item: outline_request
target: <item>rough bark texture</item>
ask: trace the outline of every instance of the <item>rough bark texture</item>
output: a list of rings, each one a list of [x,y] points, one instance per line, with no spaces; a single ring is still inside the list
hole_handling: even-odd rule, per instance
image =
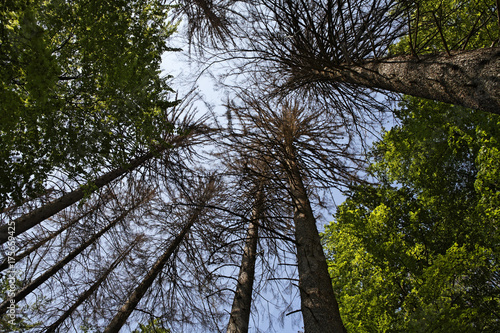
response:
[[[346,332],[341,319],[337,301],[334,294],[331,280],[328,271],[326,260],[321,243],[314,216],[295,156],[292,148],[289,148],[289,156],[285,162],[287,169],[294,210],[295,234],[297,246],[297,256],[299,279],[299,286],[301,298],[301,307],[304,323],[305,333],[342,333]]]
[[[244,333],[248,332],[252,298],[253,285],[255,273],[255,267],[258,238],[258,224],[253,222],[259,220],[262,213],[263,195],[261,186],[256,195],[256,200],[253,208],[251,220],[248,227],[247,235],[238,278],[235,294],[233,301],[227,333]]]
[[[103,229],[96,234],[91,237],[77,248],[60,261],[58,262],[33,281],[18,291],[13,298],[16,303],[25,298],[29,294],[50,278],[55,274],[68,263],[81,253],[88,247],[92,244],[100,237],[114,226],[120,221],[133,209],[138,206],[129,209],[114,220],[110,223]],[[3,302],[0,306],[0,315],[5,313],[11,303],[9,298]]]
[[[15,224],[15,230],[13,236],[17,236],[35,226],[41,222],[82,199],[86,193],[82,187],[68,193],[53,201],[37,209],[14,220]],[[128,166],[115,169],[96,179],[93,183],[98,189],[108,184],[119,177],[136,168],[154,156],[154,153],[149,153],[136,159],[132,160]],[[7,242],[9,234],[8,233],[8,224],[0,227],[0,245]]]
[[[336,68],[325,68],[321,71],[314,72],[330,80],[386,90],[463,106],[493,113],[500,114],[500,48],[486,48],[469,51],[460,51],[452,52],[450,56],[445,54],[433,55],[424,55],[417,58],[408,56],[402,57],[393,57],[376,61],[366,62],[362,64],[340,66]]]
[[[92,286],[79,296],[76,302],[67,310],[52,324],[43,332],[48,333],[52,333],[56,332],[56,330],[68,317],[72,315],[75,310],[97,290],[106,279],[109,274],[119,265],[137,243],[135,240],[112,264],[99,278]]]
[[[201,205],[200,208],[196,209],[190,217],[190,218],[181,231],[174,239],[162,255],[160,256],[141,282],[131,294],[108,325],[104,331],[104,333],[117,333],[126,322],[128,318],[146,292],[151,286],[156,278],[179,245],[192,226],[196,221],[203,208]]]

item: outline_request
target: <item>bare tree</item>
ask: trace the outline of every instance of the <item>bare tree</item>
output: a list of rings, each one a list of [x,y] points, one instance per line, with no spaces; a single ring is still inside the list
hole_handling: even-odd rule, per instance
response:
[[[251,308],[253,287],[255,271],[255,264],[257,251],[258,237],[258,223],[262,215],[264,196],[262,182],[257,185],[255,193],[255,201],[253,206],[251,219],[249,223],[239,272],[238,276],[238,280],[231,310],[227,333],[244,333],[248,332],[249,321]]]
[[[109,267],[108,269],[104,271],[98,279],[93,283],[91,287],[81,294],[75,302],[53,323],[43,332],[50,333],[54,332],[66,319],[72,315],[74,311],[96,291],[106,279],[109,275],[124,259],[137,244],[141,240],[141,236],[138,236],[116,259]]]
[[[14,237],[19,235],[32,228],[41,222],[79,201],[92,192],[109,184],[116,181],[128,173],[138,168],[144,167],[149,162],[158,158],[165,158],[186,152],[193,155],[193,147],[203,142],[202,138],[206,135],[208,130],[204,122],[206,117],[200,116],[196,119],[190,105],[186,105],[182,104],[168,114],[170,122],[176,127],[175,132],[169,132],[164,135],[164,141],[152,147],[150,151],[134,159],[131,159],[127,164],[108,172],[83,186],[76,184],[77,188],[46,204],[18,217],[14,221],[14,228],[9,229],[9,223],[0,226],[0,245],[5,243],[8,240],[9,236]],[[193,99],[193,95],[189,95],[185,98],[187,103],[192,103]]]
[[[52,216],[82,199],[93,188],[100,188],[116,180],[120,177],[129,172],[142,165],[147,161],[163,153],[168,146],[161,146],[155,151],[149,152],[138,158],[134,159],[127,165],[113,170],[96,179],[90,183],[90,188],[80,187],[37,209],[14,220],[15,225],[13,234],[8,232],[9,224],[0,226],[0,244],[4,243],[8,240],[8,236],[15,236],[19,235],[35,226],[39,223]],[[176,138],[169,144],[173,145],[186,139],[181,136]]]
[[[187,37],[189,42],[199,48],[200,50],[209,46],[214,46],[219,43],[225,43],[230,39],[233,32],[235,21],[234,17],[239,14],[235,8],[243,0],[196,0],[194,1],[180,1],[176,9],[177,13],[185,18],[187,25]]]
[[[210,178],[201,190],[198,198],[196,198],[196,202],[190,202],[194,205],[194,209],[189,213],[189,217],[180,231],[177,235],[171,242],[163,254],[159,257],[140,283],[130,295],[125,303],[120,308],[114,317],[104,331],[105,333],[118,332],[125,323],[131,313],[136,307],[162,270],[174,252],[178,249],[179,245],[184,239],[186,235],[200,216],[205,207],[204,205],[214,193],[215,180]]]
[[[102,200],[98,200],[101,201],[95,204],[82,214],[74,218],[67,222],[60,228],[57,231],[49,233],[47,236],[39,240],[37,239],[35,243],[30,247],[19,254],[16,254],[12,259],[13,262],[18,262],[27,256],[34,252],[48,242],[52,240],[58,236],[62,233],[66,231],[72,226],[79,222],[80,220],[93,213],[98,209],[102,202]],[[8,258],[5,258],[3,262],[0,265],[0,271],[6,270],[9,266]],[[106,196],[104,195],[99,199],[102,199]],[[25,247],[29,244],[26,242]]]
[[[312,208],[310,203],[311,189],[318,191],[322,188],[337,187],[348,184],[359,177],[357,173],[364,165],[363,159],[359,158],[353,149],[353,133],[349,134],[342,119],[334,120],[333,114],[326,109],[313,103],[300,103],[291,97],[267,99],[261,95],[257,98],[247,93],[240,93],[244,103],[240,108],[231,108],[240,121],[232,135],[233,143],[245,147],[263,163],[275,162],[272,169],[275,177],[288,192],[290,196],[294,213],[296,253],[297,257],[302,311],[306,332],[345,332],[333,291]]]
[[[497,77],[500,70],[500,51],[498,47],[499,25],[487,24],[495,21],[499,10],[491,0],[489,5],[481,1],[472,1],[449,8],[441,6],[428,16],[436,18],[431,22],[425,21],[421,1],[355,0],[314,0],[308,1],[276,0],[253,3],[241,11],[247,16],[247,24],[242,23],[237,34],[239,42],[235,48],[221,51],[222,57],[237,60],[235,67],[242,69],[239,73],[259,71],[281,78],[278,89],[290,91],[296,89],[317,90],[326,95],[344,94],[349,105],[349,95],[356,94],[364,88],[379,92],[386,91],[437,100],[499,114],[500,106],[500,84]],[[478,16],[473,26],[458,26],[459,37],[447,37],[457,32],[446,34],[445,28],[461,24],[455,17],[465,14]],[[470,41],[478,36],[491,39],[491,48],[478,48]],[[402,41],[408,43],[410,52],[405,53],[393,46]],[[430,40],[441,39],[439,48],[429,49]]]
[[[95,243],[97,239],[119,223],[123,221],[128,214],[146,201],[150,199],[151,193],[148,196],[134,203],[131,207],[127,209],[97,233],[81,244],[75,249],[45,272],[16,292],[14,296],[6,300],[0,304],[0,314],[4,314],[10,304],[12,299],[18,302],[23,299],[29,294],[49,279],[71,261],[91,245]]]

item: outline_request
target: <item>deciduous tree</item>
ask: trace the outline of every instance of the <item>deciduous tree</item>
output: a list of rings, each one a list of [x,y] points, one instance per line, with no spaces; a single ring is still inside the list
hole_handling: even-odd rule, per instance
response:
[[[387,132],[374,148],[372,170],[380,182],[378,186],[362,186],[354,187],[348,200],[340,207],[335,219],[326,230],[324,238],[326,248],[329,252],[330,270],[339,299],[340,307],[348,329],[361,332],[434,330],[440,332],[493,332],[498,330],[499,303],[498,230],[499,218],[494,184],[498,183],[498,116],[433,102],[407,98],[398,114],[401,124]]]
[[[167,84],[168,77],[160,75],[161,54],[172,49],[167,46],[167,39],[177,27],[165,18],[170,7],[159,1],[117,1],[93,2],[35,1],[28,4],[24,1],[10,1],[2,5],[0,15],[3,23],[0,29],[0,81],[1,114],[0,133],[0,206],[4,207],[8,200],[18,202],[43,191],[43,182],[54,172],[62,172],[73,179],[84,178],[91,180],[105,166],[117,167],[161,141],[164,134],[173,131],[167,120],[168,109],[176,103],[170,95],[172,91]]]

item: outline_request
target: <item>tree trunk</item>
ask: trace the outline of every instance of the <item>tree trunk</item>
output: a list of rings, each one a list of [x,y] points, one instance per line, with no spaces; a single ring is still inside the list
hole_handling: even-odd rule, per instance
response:
[[[100,206],[96,205],[88,211],[83,214],[72,220],[55,232],[51,234],[39,241],[28,249],[14,257],[11,263],[8,262],[8,258],[5,258],[3,262],[0,265],[0,272],[10,267],[10,265],[18,262],[25,257],[29,255],[38,249],[47,242],[53,239],[73,225],[80,220],[93,212]]]
[[[259,220],[262,214],[263,196],[262,186],[260,183],[252,212],[252,216],[248,228],[246,240],[239,273],[237,285],[233,301],[227,333],[244,333],[248,332],[249,322],[251,307],[253,286],[255,271],[255,267],[258,237],[258,224],[253,222]]]
[[[44,331],[46,333],[51,333],[55,332],[58,327],[70,316],[71,316],[76,309],[95,292],[106,279],[109,274],[119,265],[137,243],[138,239],[136,238],[128,247],[112,264],[100,277],[92,286],[79,296],[76,302],[67,310],[66,310],[62,316]]]
[[[10,234],[10,236],[17,236],[35,226],[41,222],[82,199],[85,195],[85,191],[81,186],[77,189],[68,193],[57,199],[37,209],[14,220],[15,226],[14,235]],[[119,177],[143,164],[146,161],[152,158],[155,155],[151,152],[131,161],[129,165],[115,169],[96,179],[93,183],[98,189],[108,184]],[[0,227],[0,245],[8,241],[8,224]]]
[[[407,56],[401,56],[391,57],[377,61],[369,61],[359,64],[339,66],[335,68],[325,68],[320,71],[313,70],[314,74],[325,77],[329,80],[385,90],[463,106],[493,113],[500,114],[500,48],[486,48],[469,51],[460,51],[452,52],[451,56],[443,54],[433,55],[423,55],[418,58]]]
[[[341,319],[337,301],[334,294],[331,280],[329,274],[327,264],[316,225],[316,221],[313,213],[297,162],[293,148],[289,147],[289,154],[285,161],[287,170],[294,210],[295,235],[296,239],[299,280],[299,287],[301,298],[301,309],[306,333],[342,333],[346,332]]]
[[[41,275],[33,281],[18,291],[13,298],[10,298],[4,301],[0,306],[0,315],[6,312],[10,304],[10,300],[14,299],[16,303],[25,298],[29,294],[37,288],[55,274],[68,263],[92,244],[101,236],[109,230],[125,217],[129,212],[137,207],[141,203],[138,203],[123,213],[118,217],[110,223],[103,229],[99,232],[91,237],[84,243],[74,250],[63,259],[46,271]]]
[[[128,318],[149,288],[150,288],[158,274],[160,273],[170,257],[178,247],[181,242],[192,226],[196,221],[204,208],[200,205],[193,213],[188,221],[180,232],[162,255],[160,256],[141,282],[132,293],[108,325],[104,331],[104,333],[118,333],[121,328],[126,322]]]

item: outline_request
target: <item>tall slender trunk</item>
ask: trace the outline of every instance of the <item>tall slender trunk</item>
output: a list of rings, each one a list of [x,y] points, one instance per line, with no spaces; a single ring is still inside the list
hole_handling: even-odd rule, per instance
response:
[[[15,296],[6,300],[0,304],[0,315],[6,312],[10,304],[10,300],[14,299],[16,303],[25,298],[29,294],[50,278],[68,263],[81,253],[92,244],[100,237],[114,226],[120,221],[123,220],[128,213],[140,205],[140,202],[124,212],[110,223],[103,229],[83,243],[60,261],[54,265],[33,281],[18,291]]]
[[[446,54],[430,55],[423,55],[418,58],[407,56],[399,56],[378,60],[369,61],[359,64],[348,64],[334,68],[325,68],[319,71],[313,70],[313,75],[318,75],[329,80],[385,90],[444,102],[481,110],[493,113],[500,114],[500,47],[486,48],[469,51],[460,51],[452,52],[450,56]]]
[[[192,214],[180,233],[176,236],[172,242],[161,256],[157,260],[140,283],[131,294],[108,325],[104,331],[104,333],[117,333],[126,322],[132,312],[150,287],[169,259],[178,247],[192,226],[197,220],[203,209],[200,205]]]
[[[227,333],[244,333],[248,332],[249,321],[251,308],[253,285],[255,273],[255,267],[258,238],[258,224],[254,221],[259,221],[262,215],[262,208],[264,196],[263,194],[262,183],[260,183],[257,191],[252,213],[251,220],[249,224],[239,273],[238,280],[231,310]]]
[[[99,278],[91,287],[81,294],[73,305],[67,310],[52,324],[43,332],[47,333],[51,333],[55,332],[58,327],[70,316],[71,316],[76,309],[96,291],[107,278],[108,276],[123,260],[137,243],[138,239],[136,238],[127,248],[111,265]]]
[[[49,203],[37,209],[14,220],[15,226],[14,235],[10,234],[10,236],[17,236],[35,226],[41,222],[82,199],[85,195],[85,191],[81,186],[77,189],[72,191]],[[127,166],[121,167],[111,171],[96,179],[93,183],[98,189],[108,184],[119,177],[143,164],[146,161],[156,155],[151,152],[131,161]],[[9,236],[8,229],[8,225],[4,225],[0,227],[0,245],[7,242]]]
[[[49,241],[53,239],[83,218],[87,216],[96,210],[100,205],[96,205],[83,214],[73,219],[62,227],[39,241],[28,249],[17,255],[13,257],[13,263],[9,263],[6,257],[0,265],[0,271],[7,269],[11,264],[19,262],[20,260],[29,255],[38,249],[42,246]]]
[[[306,333],[341,333],[346,332],[341,319],[337,301],[334,294],[331,280],[328,271],[327,264],[316,225],[316,222],[297,162],[294,151],[290,144],[288,154],[285,160],[294,210],[295,235],[296,239],[299,280],[299,287],[301,298],[301,309]]]

